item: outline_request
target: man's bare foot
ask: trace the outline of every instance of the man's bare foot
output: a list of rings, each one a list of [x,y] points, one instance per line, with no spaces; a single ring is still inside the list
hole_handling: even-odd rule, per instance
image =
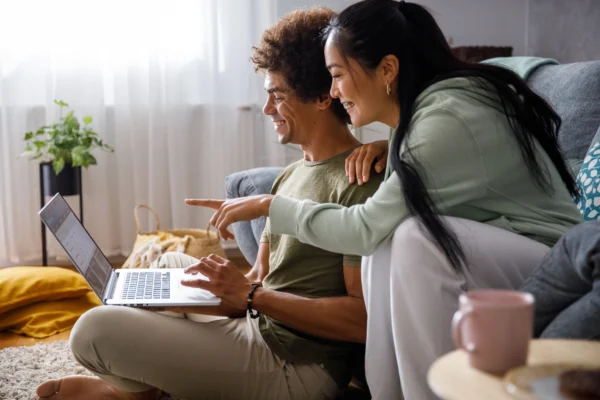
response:
[[[153,400],[159,398],[160,392],[156,388],[145,392],[134,393],[121,391],[98,377],[82,376],[68,376],[61,379],[49,380],[39,385],[36,391],[38,397],[45,400],[85,400],[89,399],[116,400]]]

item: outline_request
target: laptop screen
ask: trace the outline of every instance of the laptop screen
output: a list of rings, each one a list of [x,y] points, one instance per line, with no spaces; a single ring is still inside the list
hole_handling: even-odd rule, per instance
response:
[[[72,211],[68,204],[60,194],[56,194],[39,213],[40,217],[62,246],[69,256],[76,267],[85,278],[99,298],[102,299],[104,289],[108,282],[112,271],[112,267],[89,234]]]

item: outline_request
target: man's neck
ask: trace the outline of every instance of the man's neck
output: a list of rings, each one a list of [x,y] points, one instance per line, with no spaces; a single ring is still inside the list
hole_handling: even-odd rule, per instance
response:
[[[351,133],[347,125],[340,123],[336,121],[325,121],[315,126],[310,138],[306,143],[299,144],[304,153],[304,159],[308,161],[321,161],[329,159],[358,146],[361,144]]]

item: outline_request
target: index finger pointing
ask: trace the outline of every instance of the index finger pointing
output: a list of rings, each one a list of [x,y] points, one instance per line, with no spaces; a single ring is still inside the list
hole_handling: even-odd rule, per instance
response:
[[[222,206],[225,201],[225,200],[203,199],[186,199],[185,202],[187,205],[198,206],[206,207],[211,208],[217,210]]]

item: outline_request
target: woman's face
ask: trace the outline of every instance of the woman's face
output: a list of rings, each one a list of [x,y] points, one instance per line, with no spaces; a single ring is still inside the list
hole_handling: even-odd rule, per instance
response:
[[[350,58],[344,59],[329,36],[325,46],[325,58],[327,67],[332,77],[332,85],[330,91],[331,97],[340,99],[349,115],[354,126],[359,127],[377,121],[382,121],[382,111],[388,108],[387,103],[393,100],[387,95],[385,83],[379,79],[377,73],[370,74],[356,61]]]

